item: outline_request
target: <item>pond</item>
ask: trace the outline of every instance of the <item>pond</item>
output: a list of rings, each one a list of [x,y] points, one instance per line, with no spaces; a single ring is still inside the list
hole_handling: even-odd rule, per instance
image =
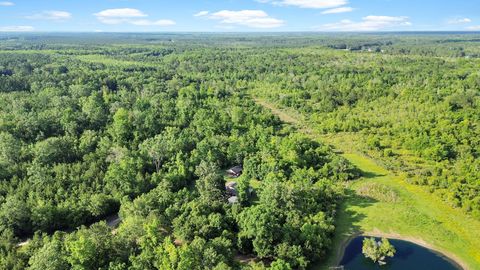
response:
[[[360,236],[353,239],[346,248],[340,265],[343,265],[345,270],[406,270],[423,270],[427,269],[444,270],[458,270],[462,268],[440,254],[429,249],[410,242],[399,240],[389,239],[390,243],[395,247],[397,251],[394,257],[387,260],[387,265],[380,266],[365,257],[362,253],[363,236]]]

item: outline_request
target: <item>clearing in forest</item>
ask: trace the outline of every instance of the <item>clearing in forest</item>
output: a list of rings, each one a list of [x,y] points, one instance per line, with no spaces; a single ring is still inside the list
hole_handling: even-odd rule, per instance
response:
[[[330,266],[335,265],[340,260],[342,247],[349,238],[360,233],[402,239],[414,242],[438,251],[448,256],[467,269],[480,269],[480,222],[470,217],[460,210],[452,208],[436,196],[430,193],[423,187],[407,183],[405,176],[387,170],[368,157],[362,154],[352,147],[352,143],[348,143],[344,140],[354,140],[354,138],[342,136],[341,140],[335,135],[326,136],[309,127],[308,123],[298,112],[288,109],[282,109],[264,99],[256,98],[257,104],[269,109],[286,123],[293,124],[302,132],[323,143],[329,144],[338,150],[347,159],[363,172],[363,177],[347,185],[346,191],[347,195],[345,200],[340,205],[336,223],[336,233],[331,254],[325,264],[317,265],[314,269],[326,269]]]

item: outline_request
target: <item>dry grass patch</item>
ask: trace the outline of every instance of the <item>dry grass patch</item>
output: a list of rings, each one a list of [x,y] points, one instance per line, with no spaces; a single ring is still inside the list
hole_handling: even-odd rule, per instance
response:
[[[382,202],[392,203],[396,203],[400,201],[400,199],[397,193],[390,187],[383,184],[377,183],[365,183],[356,190],[358,195],[376,200]]]

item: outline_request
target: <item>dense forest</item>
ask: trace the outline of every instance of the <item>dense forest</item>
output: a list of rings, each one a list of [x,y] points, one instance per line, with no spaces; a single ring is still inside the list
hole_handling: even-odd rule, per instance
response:
[[[362,143],[362,150],[381,159],[390,166],[407,173],[412,182],[428,186],[432,192],[476,218],[480,218],[480,85],[478,36],[462,34],[442,35],[257,35],[119,34],[65,35],[10,35],[0,36],[0,269],[260,269],[305,269],[324,258],[331,245],[337,206],[345,194],[344,184],[359,177],[361,172],[328,146],[315,141],[282,122],[268,110],[256,104],[253,96],[270,100],[283,107],[295,109],[305,115],[315,128],[326,134],[355,134]],[[233,181],[237,184],[238,201],[230,202],[225,183]],[[117,228],[109,227],[104,219],[119,212],[122,222]],[[225,170],[238,165],[244,166],[239,178],[228,177]],[[30,239],[26,245],[17,246],[25,239]],[[404,152],[414,157],[412,162]]]
[[[259,269],[268,266],[272,269],[306,268],[311,262],[322,259],[331,241],[336,204],[342,195],[342,182],[355,178],[359,174],[347,161],[333,153],[329,147],[315,142],[282,125],[279,119],[257,105],[245,93],[251,71],[238,72],[230,58],[236,58],[236,51],[226,50],[224,54],[216,50],[182,50],[178,52],[171,48],[136,46],[96,48],[90,50],[71,49],[49,53],[36,50],[1,52],[0,145],[0,230],[2,237],[0,249],[0,269],[235,269],[241,267],[238,258],[242,256],[261,258],[261,262],[244,267]],[[228,203],[225,191],[225,182],[230,181],[223,171],[234,165],[243,165],[244,173],[237,179],[238,203]],[[119,211],[123,223],[113,232],[102,219]],[[26,247],[17,248],[18,238],[33,237]]]
[[[358,146],[363,151],[385,162],[387,166],[406,173],[409,181],[427,186],[452,206],[461,208],[480,220],[480,75],[478,68],[480,62],[477,58],[443,56],[435,57],[412,54],[406,56],[381,53],[365,53],[335,52],[303,49],[301,53],[296,49],[286,51],[286,54],[297,53],[294,61],[290,61],[287,70],[264,74],[252,87],[256,95],[267,99],[283,107],[295,109],[305,115],[317,129],[325,134],[345,134],[361,142]],[[282,58],[273,66],[281,66]]]

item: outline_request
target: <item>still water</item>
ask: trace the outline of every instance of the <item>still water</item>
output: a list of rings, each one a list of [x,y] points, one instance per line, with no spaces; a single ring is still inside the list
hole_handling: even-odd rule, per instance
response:
[[[393,258],[387,258],[387,265],[379,266],[378,264],[374,264],[370,259],[366,259],[362,253],[362,245],[364,237],[360,236],[353,239],[346,248],[341,264],[344,266],[345,270],[390,270],[430,270],[459,270],[461,268],[443,256],[424,247],[406,241],[389,239],[390,243],[395,247],[397,252]]]

